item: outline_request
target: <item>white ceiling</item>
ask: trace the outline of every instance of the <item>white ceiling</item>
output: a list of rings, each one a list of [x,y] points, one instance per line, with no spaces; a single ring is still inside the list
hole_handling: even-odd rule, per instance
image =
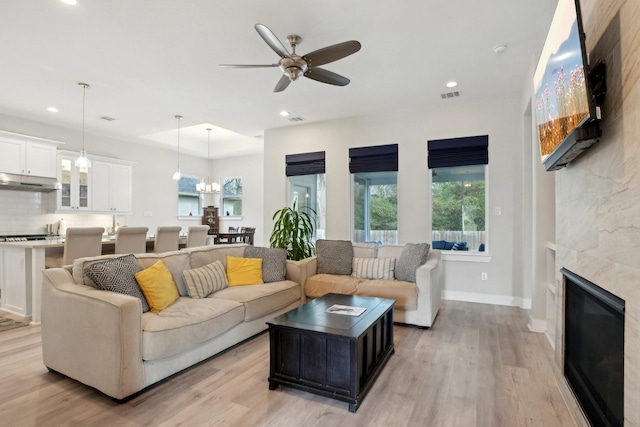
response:
[[[522,91],[531,65],[542,46],[557,0],[397,0],[320,0],[214,0],[78,0],[77,6],[68,6],[57,0],[1,0],[0,5],[0,113],[48,123],[76,130],[81,139],[82,91],[77,82],[91,84],[86,94],[86,131],[128,141],[177,149],[177,114],[182,114],[181,151],[207,157],[207,125],[221,127],[211,134],[211,158],[217,158],[262,151],[262,136],[266,129],[297,125],[278,114],[283,109],[303,118],[305,123],[429,105],[438,105]],[[253,29],[256,23],[267,25],[286,46],[286,35],[299,34],[303,40],[296,52],[302,54],[343,41],[358,40],[363,49],[348,57],[322,67],[352,79],[348,86],[339,87],[301,78],[281,93],[271,92],[281,75],[278,68],[235,69],[219,67],[220,63],[259,64],[277,63],[278,57]],[[442,101],[440,94],[451,91],[444,83],[456,79],[461,97]],[[497,56],[492,48],[500,43],[508,46],[505,53]],[[58,114],[46,111],[49,105],[59,108]],[[114,117],[114,121],[101,120],[101,116]]]

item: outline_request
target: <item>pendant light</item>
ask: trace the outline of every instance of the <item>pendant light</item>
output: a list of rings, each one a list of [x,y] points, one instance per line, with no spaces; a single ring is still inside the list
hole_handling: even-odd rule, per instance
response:
[[[218,183],[212,183],[209,179],[209,175],[207,175],[207,179],[206,183],[202,178],[200,183],[196,185],[196,190],[202,194],[206,194],[219,193],[220,188]],[[213,128],[207,128],[208,133],[207,146],[208,150],[207,157],[208,163],[210,159],[210,133]],[[207,164],[207,170],[209,167]]]
[[[181,179],[182,175],[180,169],[180,121],[184,118],[180,115],[175,115],[175,117],[178,121],[178,159],[176,172],[174,172],[172,179],[178,181]]]
[[[87,155],[85,148],[85,97],[86,91],[90,86],[85,83],[78,83],[79,86],[83,88],[83,97],[82,120],[82,148],[80,152],[80,156],[75,159],[75,168],[81,168],[85,169],[91,167],[91,162]]]

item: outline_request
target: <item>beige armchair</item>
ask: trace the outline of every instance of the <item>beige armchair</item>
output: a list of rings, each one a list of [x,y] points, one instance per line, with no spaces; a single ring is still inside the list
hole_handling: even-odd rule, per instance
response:
[[[157,228],[154,245],[154,252],[157,253],[179,250],[179,234],[181,230],[181,226],[163,226]]]
[[[192,226],[188,228],[188,232],[186,244],[186,248],[200,246],[205,246],[207,243],[207,238],[208,232],[210,228],[208,225],[201,225],[197,226]]]
[[[102,236],[105,230],[104,227],[69,227],[66,231],[63,253],[59,254],[51,254],[45,258],[45,267],[50,268],[59,267],[72,264],[75,259],[83,257],[96,256],[101,255],[102,251]]]
[[[146,242],[148,227],[122,227],[117,230],[115,242],[115,254],[146,253]]]

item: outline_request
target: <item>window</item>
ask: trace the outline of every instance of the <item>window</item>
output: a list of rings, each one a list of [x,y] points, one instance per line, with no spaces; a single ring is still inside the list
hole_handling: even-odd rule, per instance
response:
[[[290,191],[290,202],[292,207],[296,205],[298,210],[309,213],[316,219],[314,231],[314,239],[321,239],[325,238],[326,232],[326,188],[325,173],[320,174],[292,176],[289,177]],[[313,209],[312,212],[307,208]]]
[[[397,244],[397,182],[398,160],[398,144],[353,148],[349,149],[350,162],[349,167],[353,177],[353,218],[352,241],[357,242],[379,242],[385,244]]]
[[[433,242],[442,241],[448,242],[441,249],[454,249],[453,244],[458,243],[455,249],[478,251],[486,240],[485,231],[486,216],[485,211],[485,165],[473,165],[432,169],[432,238]],[[433,243],[435,249],[437,244]]]
[[[326,209],[325,151],[285,155],[286,167],[286,174],[289,178],[289,190],[291,207],[296,206],[299,211],[310,213],[316,219],[314,231],[314,239],[325,238],[326,232]]]
[[[380,242],[386,244],[397,244],[397,172],[366,172],[353,174],[354,205],[353,238],[353,242]]]
[[[200,195],[196,190],[196,184],[199,183],[199,179],[194,177],[186,176],[182,176],[178,182],[178,216],[201,216],[201,211],[202,205]]]
[[[428,141],[428,164],[432,174],[432,245],[434,249],[485,251],[486,233],[486,190],[485,186],[486,166],[488,162],[488,135]]]
[[[233,177],[231,178],[224,178],[222,188],[222,211],[221,215],[228,216],[242,216],[242,177]]]

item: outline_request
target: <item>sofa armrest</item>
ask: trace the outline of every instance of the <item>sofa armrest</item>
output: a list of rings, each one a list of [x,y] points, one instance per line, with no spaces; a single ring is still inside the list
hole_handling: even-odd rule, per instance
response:
[[[423,310],[428,317],[428,324],[430,327],[438,312],[442,296],[442,275],[441,250],[430,250],[428,256],[427,261],[416,270],[416,283],[418,287],[418,306],[421,311]]]
[[[44,270],[42,293],[42,338],[43,360],[47,367],[95,388],[117,399],[121,399],[145,387],[144,371],[141,352],[142,344],[142,306],[138,298],[76,284],[70,272],[62,267]]]
[[[299,261],[289,260],[286,261],[286,279],[300,284],[301,288],[301,303],[303,304],[306,302],[305,285],[307,278],[315,274],[317,267],[317,257],[313,256]]]

